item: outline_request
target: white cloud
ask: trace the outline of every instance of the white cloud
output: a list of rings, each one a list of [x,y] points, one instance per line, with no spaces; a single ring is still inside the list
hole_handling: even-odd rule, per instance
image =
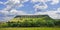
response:
[[[60,8],[57,8],[57,11],[60,11]]]
[[[9,12],[14,15],[14,14],[17,15],[36,15],[34,14],[28,14],[27,12],[20,10],[13,9]]]
[[[8,0],[15,3],[16,5],[16,3],[20,3],[20,1],[18,0]]]
[[[13,15],[9,16],[10,14],[10,12],[3,10],[0,11],[1,15],[3,15],[3,17],[0,16],[1,19],[0,20],[1,22],[5,22],[9,21],[9,20],[14,18],[15,16],[16,15],[12,16]]]
[[[3,4],[3,2],[0,2],[0,4]]]
[[[15,4],[14,8],[23,7],[25,6],[22,4]]]
[[[48,8],[47,4],[43,3],[43,5],[37,4],[34,6],[35,10],[36,12],[37,10],[38,9],[43,10]]]
[[[47,15],[53,19],[60,19],[60,8],[56,8],[58,9],[55,11],[51,11],[41,12],[37,12],[34,14],[39,15]]]
[[[8,0],[5,2],[0,1],[0,4],[4,4],[5,5],[8,1]]]
[[[20,3],[28,2],[30,0],[19,0],[22,2]]]
[[[49,11],[48,14],[48,16],[54,19],[60,19],[60,14],[57,13],[60,13],[60,12],[56,11]]]
[[[0,17],[1,18],[3,19],[0,19],[0,22],[7,22],[14,18],[15,17]]]
[[[35,15],[47,15],[47,12],[36,12]]]
[[[36,12],[39,8],[39,10],[44,10],[48,8],[48,5],[44,2],[51,1],[49,0],[31,0],[31,1],[33,4],[37,2],[39,2],[39,3],[34,5],[33,7],[33,9],[34,7]],[[41,5],[41,1],[42,3],[44,5]]]
[[[23,11],[14,9],[13,8],[10,12],[10,14],[17,15],[27,15],[27,13]]]
[[[19,11],[18,10],[17,15],[26,15],[27,13],[23,11]]]
[[[51,4],[52,5],[58,4],[59,2],[59,0],[50,0],[52,1]]]
[[[18,11],[14,9],[13,8],[10,12],[11,15],[13,15],[17,14]]]
[[[9,13],[8,11],[0,10],[0,13],[5,14],[5,15]]]
[[[30,1],[34,3],[39,2],[44,2],[53,1],[51,3],[52,5],[55,4],[59,3],[59,0],[32,0]]]
[[[6,2],[5,5],[8,6],[4,9],[2,10],[7,10],[14,9],[12,7],[17,3],[18,3],[19,0],[10,0]],[[19,5],[20,5],[20,4],[19,3]],[[16,4],[16,6],[17,6],[17,5]]]
[[[60,14],[56,14],[59,13],[60,13],[60,12],[54,11],[49,11],[45,12],[36,12],[35,15],[47,15],[53,19],[60,19]]]
[[[32,0],[30,1],[34,3],[39,2],[47,2],[52,0]]]

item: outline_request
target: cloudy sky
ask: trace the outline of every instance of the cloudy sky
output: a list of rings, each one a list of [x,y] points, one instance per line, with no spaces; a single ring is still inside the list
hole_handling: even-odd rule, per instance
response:
[[[7,19],[11,19],[17,15],[47,15],[52,18],[55,19],[60,19],[60,0],[0,0],[0,21],[3,21]]]

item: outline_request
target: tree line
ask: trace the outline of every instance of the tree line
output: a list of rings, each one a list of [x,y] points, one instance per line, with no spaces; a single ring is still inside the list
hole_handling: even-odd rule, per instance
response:
[[[0,27],[57,27],[55,26],[60,27],[60,20],[42,20],[36,19],[38,20],[29,19],[31,20],[24,20],[23,22],[17,21],[19,22],[15,22],[11,21],[10,23],[10,21],[5,23],[0,24]]]

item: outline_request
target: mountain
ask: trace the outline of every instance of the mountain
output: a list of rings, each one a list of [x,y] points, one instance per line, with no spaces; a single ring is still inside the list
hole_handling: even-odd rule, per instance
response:
[[[17,17],[22,18],[38,18],[47,17],[45,16],[50,17],[47,15],[18,15],[14,18],[19,18]]]
[[[19,15],[17,16],[13,19],[9,21],[13,21],[16,22],[19,21],[30,20],[54,20],[47,15]]]

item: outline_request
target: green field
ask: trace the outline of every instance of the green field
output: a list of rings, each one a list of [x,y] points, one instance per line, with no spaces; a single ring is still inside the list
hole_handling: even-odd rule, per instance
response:
[[[56,27],[33,27],[27,28],[21,27],[23,28],[0,28],[0,30],[60,30],[60,28]]]

